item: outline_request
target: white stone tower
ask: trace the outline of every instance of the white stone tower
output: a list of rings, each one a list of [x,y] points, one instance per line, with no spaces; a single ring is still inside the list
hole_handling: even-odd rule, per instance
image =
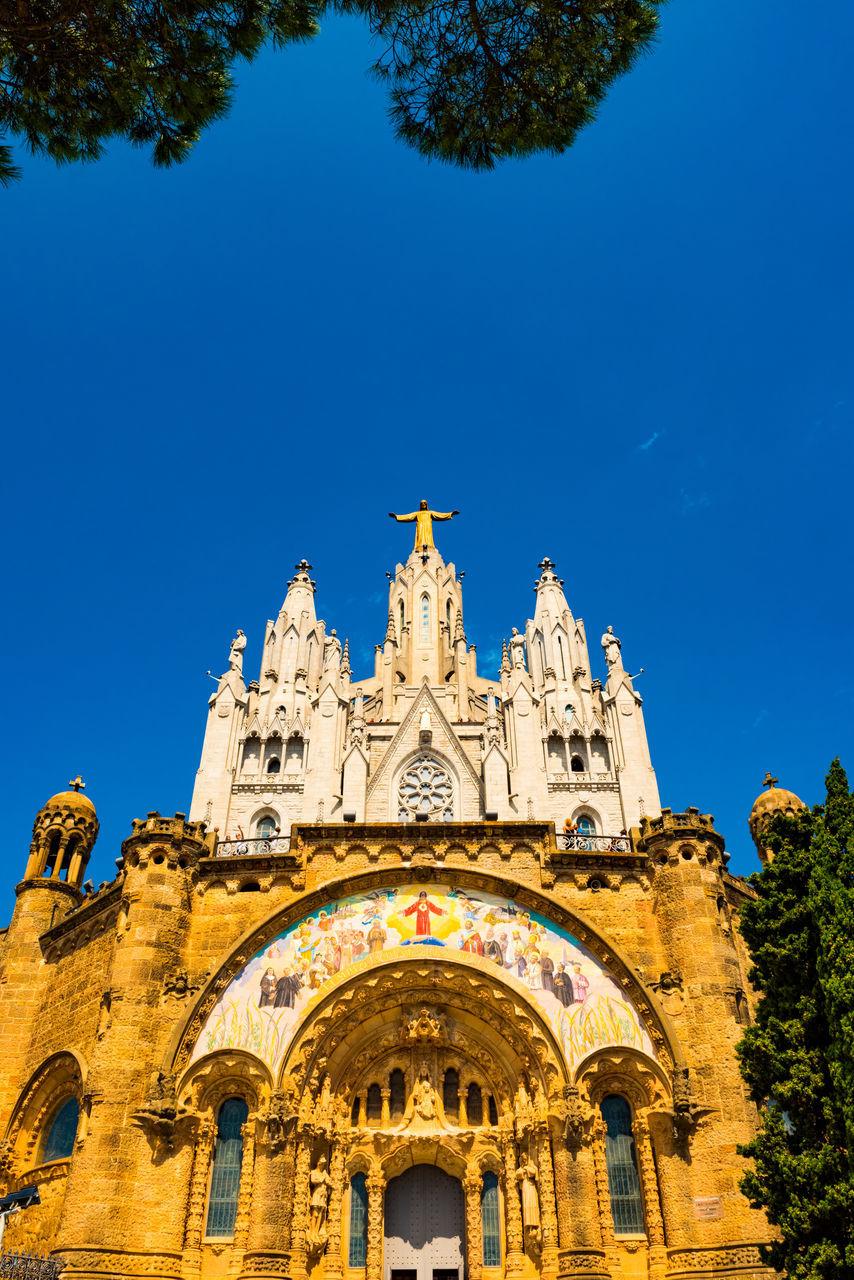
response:
[[[585,833],[612,836],[661,810],[647,743],[640,700],[622,663],[619,641],[609,629],[602,638],[608,680],[593,678],[583,621],[574,619],[551,560],[540,562],[534,616],[504,644],[501,669],[495,681],[478,677],[475,650],[464,634],[462,583],[432,543],[431,513],[422,503],[413,551],[391,579],[384,641],[376,646],[374,673],[351,683],[348,647],[316,617],[311,565],[300,561],[277,619],[267,622],[259,680],[243,683],[243,632],[232,643],[228,667],[212,697],[190,816],[217,828],[220,840],[286,837],[293,823],[508,820],[575,821]]]

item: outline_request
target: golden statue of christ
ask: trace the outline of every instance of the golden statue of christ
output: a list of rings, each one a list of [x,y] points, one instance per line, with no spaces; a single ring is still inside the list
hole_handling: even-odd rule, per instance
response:
[[[448,513],[434,511],[430,509],[426,500],[422,499],[418,511],[406,514],[397,514],[390,511],[389,516],[399,522],[416,522],[414,552],[421,552],[435,547],[432,530],[432,521],[447,521],[460,513],[456,510]]]

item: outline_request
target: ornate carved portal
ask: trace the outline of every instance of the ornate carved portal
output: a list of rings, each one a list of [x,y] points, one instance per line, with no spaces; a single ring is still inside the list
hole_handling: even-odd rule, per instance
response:
[[[254,1165],[247,1166],[254,1188],[241,1187],[241,1204],[251,1200],[233,1273],[242,1280],[288,1275],[291,1280],[478,1280],[502,1277],[607,1277],[615,1249],[603,1163],[598,1157],[598,1098],[612,1086],[630,1098],[637,1117],[658,1112],[667,1135],[672,1098],[662,1069],[641,1053],[621,1049],[590,1055],[574,1080],[539,1008],[499,980],[485,963],[483,970],[440,953],[392,961],[350,979],[308,1008],[297,1024],[279,1079],[266,1086],[245,1055],[214,1054],[192,1067],[176,1090],[179,1103],[204,1111],[205,1098],[240,1091],[240,1071],[246,1075]],[[637,1128],[651,1245],[663,1240],[648,1129]],[[425,1178],[444,1206],[430,1216],[424,1204]],[[193,1187],[200,1190],[206,1174],[206,1157],[198,1152]]]

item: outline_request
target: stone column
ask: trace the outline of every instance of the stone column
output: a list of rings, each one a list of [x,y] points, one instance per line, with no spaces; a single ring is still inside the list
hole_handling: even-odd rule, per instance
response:
[[[470,1166],[467,1170],[463,1183],[465,1198],[466,1226],[466,1269],[469,1280],[481,1280],[483,1265],[482,1215],[481,1203],[482,1175],[477,1166]]]
[[[556,1276],[558,1269],[558,1233],[554,1177],[549,1130],[544,1125],[537,1137],[537,1155],[542,1233],[542,1276]]]
[[[293,1205],[285,1191],[295,1185],[295,1142],[288,1142],[286,1146],[273,1145],[259,1137],[256,1143],[256,1158],[253,1171],[253,1194],[242,1271],[243,1280],[280,1275],[283,1256],[290,1246]]]
[[[504,1164],[505,1172],[504,1181],[507,1252],[505,1271],[506,1275],[517,1275],[522,1272],[525,1260],[522,1216],[516,1179],[517,1165],[515,1142],[511,1136],[504,1141]]]
[[[334,1146],[330,1167],[331,1184],[329,1194],[327,1217],[327,1243],[325,1259],[325,1275],[328,1280],[339,1280],[343,1275],[343,1264],[341,1248],[343,1201],[345,1180],[344,1175],[345,1152],[343,1143],[339,1139]]]
[[[361,1129],[367,1126],[366,1099],[366,1095],[359,1095],[358,1102],[358,1125]]]
[[[233,1243],[229,1265],[229,1275],[235,1277],[239,1274],[247,1242],[253,1191],[253,1177],[255,1157],[255,1129],[256,1115],[251,1115],[242,1129],[242,1137],[243,1141],[240,1177]]]
[[[306,1232],[309,1220],[311,1156],[311,1136],[306,1132],[298,1140],[294,1184],[291,1241],[291,1265],[293,1278],[307,1276]]]
[[[207,1117],[200,1124],[194,1153],[185,1226],[182,1276],[187,1280],[199,1275],[201,1266],[201,1242],[203,1233],[209,1175],[217,1126],[212,1117]]]
[[[649,1244],[649,1274],[651,1280],[664,1276],[667,1270],[667,1256],[658,1185],[648,1125],[644,1119],[636,1118],[633,1125]]]
[[[594,1161],[596,1190],[602,1239],[607,1261],[611,1267],[618,1269],[619,1265],[610,1199],[605,1148],[605,1126],[601,1118],[597,1118],[593,1128],[592,1145]]]
[[[367,1179],[368,1204],[366,1280],[382,1280],[383,1251],[384,1208],[385,1179],[380,1173],[373,1173]]]
[[[390,1127],[390,1109],[389,1105],[390,1095],[390,1087],[381,1088],[381,1127],[385,1129]]]

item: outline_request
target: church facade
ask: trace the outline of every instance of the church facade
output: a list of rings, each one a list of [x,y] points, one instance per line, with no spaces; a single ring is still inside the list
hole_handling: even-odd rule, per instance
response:
[[[3,1246],[56,1255],[70,1280],[134,1277],[168,1280],[599,1280],[769,1276],[758,1255],[770,1227],[740,1194],[738,1148],[756,1123],[732,1050],[752,1012],[737,912],[751,888],[728,872],[724,842],[707,814],[661,809],[639,698],[610,627],[592,655],[551,560],[540,563],[533,618],[507,639],[496,679],[482,677],[464,628],[461,579],[434,546],[432,522],[451,514],[414,511],[415,549],[390,577],[385,634],[370,672],[354,677],[347,645],[317,617],[310,564],[299,563],[278,616],[267,622],[257,679],[243,673],[246,636],[238,632],[210,705],[190,813],[134,820],[109,883],[85,884],[86,865],[98,832],[97,812],[76,781],[39,811],[11,922],[0,938],[0,1187],[38,1186],[40,1204],[9,1219]],[[756,833],[783,793],[770,790],[756,819]]]

